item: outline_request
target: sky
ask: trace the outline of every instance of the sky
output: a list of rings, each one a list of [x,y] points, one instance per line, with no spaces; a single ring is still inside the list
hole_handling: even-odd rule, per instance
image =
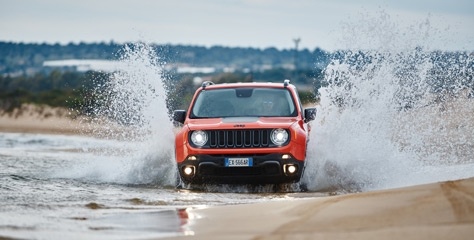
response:
[[[295,39],[300,39],[298,47],[310,49],[320,48],[330,51],[354,47],[369,48],[378,44],[383,47],[390,39],[400,39],[399,42],[416,39],[437,50],[474,50],[474,0],[368,0],[364,1],[346,0],[157,0],[116,0],[112,1],[88,0],[0,0],[0,41],[7,41],[31,43],[51,43],[108,42],[113,41],[119,43],[140,41],[161,44],[183,44],[199,46],[217,46],[290,49],[295,47]]]

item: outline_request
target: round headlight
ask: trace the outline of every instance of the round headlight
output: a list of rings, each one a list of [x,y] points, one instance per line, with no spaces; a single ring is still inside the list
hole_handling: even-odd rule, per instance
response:
[[[200,131],[196,131],[192,132],[191,137],[191,139],[192,143],[198,146],[203,146],[207,143],[208,137],[206,132],[204,131],[198,130]]]
[[[288,132],[284,129],[274,129],[271,133],[271,141],[276,145],[280,146],[287,142],[288,138]]]

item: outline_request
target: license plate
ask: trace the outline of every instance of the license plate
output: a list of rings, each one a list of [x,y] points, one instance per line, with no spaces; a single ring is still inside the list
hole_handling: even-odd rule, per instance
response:
[[[253,159],[251,158],[225,158],[225,166],[228,167],[246,167],[253,166]]]

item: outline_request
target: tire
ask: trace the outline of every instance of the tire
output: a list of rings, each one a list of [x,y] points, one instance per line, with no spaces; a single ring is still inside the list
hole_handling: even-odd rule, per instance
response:
[[[307,192],[309,191],[306,183],[299,182],[298,185],[300,193],[301,192]]]

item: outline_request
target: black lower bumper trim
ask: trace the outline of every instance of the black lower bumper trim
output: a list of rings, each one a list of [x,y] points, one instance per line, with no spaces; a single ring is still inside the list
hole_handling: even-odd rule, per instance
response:
[[[196,156],[198,160],[187,160],[178,164],[178,170],[182,180],[188,184],[272,184],[289,183],[298,182],[301,178],[304,167],[304,161],[300,161],[293,159],[281,159],[281,154],[266,154],[268,155],[250,156],[237,156],[240,157],[251,157],[253,160],[253,166],[247,167],[226,167],[224,163],[227,156],[222,156],[202,155]],[[195,172],[187,176],[184,172],[184,168],[191,166]],[[295,172],[290,174],[285,168],[290,165],[297,167]]]

